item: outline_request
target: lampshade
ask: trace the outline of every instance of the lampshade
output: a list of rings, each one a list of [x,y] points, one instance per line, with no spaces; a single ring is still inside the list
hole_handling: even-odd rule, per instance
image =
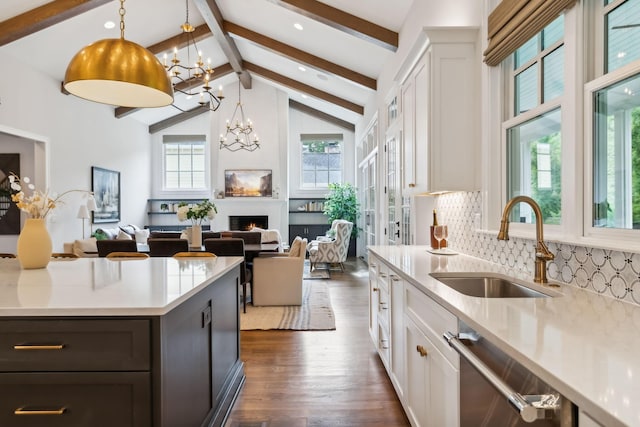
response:
[[[173,104],[173,88],[162,63],[147,49],[133,42],[121,38],[99,40],[85,47],[74,56],[67,67],[64,82],[64,88],[72,94],[85,99],[106,104],[128,107],[159,107]]]
[[[95,199],[93,195],[90,195],[88,198],[87,202],[86,207],[89,211],[96,211],[97,209],[97,205]]]
[[[82,219],[86,219],[90,218],[89,211],[86,205],[82,204],[84,205],[80,205],[77,216],[77,218]]]

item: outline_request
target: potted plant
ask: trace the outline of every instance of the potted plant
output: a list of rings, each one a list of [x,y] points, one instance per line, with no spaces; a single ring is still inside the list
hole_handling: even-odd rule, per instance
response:
[[[336,219],[343,219],[352,222],[354,225],[352,231],[352,238],[357,237],[359,230],[356,223],[359,213],[359,204],[357,200],[355,188],[349,183],[340,184],[336,183],[330,183],[329,188],[330,192],[325,195],[324,212],[328,219],[328,223],[332,223]]]

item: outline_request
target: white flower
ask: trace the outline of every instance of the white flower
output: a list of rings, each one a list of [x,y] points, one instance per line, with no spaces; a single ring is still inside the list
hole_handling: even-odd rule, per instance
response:
[[[188,205],[182,201],[176,213],[179,221],[191,220],[193,225],[201,225],[206,220],[212,220],[215,216],[217,212],[215,204],[209,200],[206,199],[199,203],[194,205]]]
[[[186,206],[180,206],[177,210],[177,214],[176,212],[179,221],[183,221],[187,220],[188,213],[189,211],[189,207],[185,205]]]

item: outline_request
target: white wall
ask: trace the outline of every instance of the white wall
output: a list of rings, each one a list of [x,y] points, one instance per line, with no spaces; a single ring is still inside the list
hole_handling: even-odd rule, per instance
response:
[[[130,118],[116,119],[112,107],[87,101],[60,92],[60,82],[27,66],[8,55],[3,54],[0,83],[0,126],[4,133],[21,133],[38,135],[47,142],[48,156],[47,160],[48,170],[41,170],[42,175],[48,176],[50,189],[59,193],[71,189],[91,190],[91,165],[121,171],[121,224],[141,224],[145,222],[146,201],[150,193],[150,140],[147,127]],[[81,238],[83,224],[76,217],[81,196],[72,194],[65,198],[65,205],[56,208],[55,216],[50,219],[48,228],[52,237],[54,250],[61,251],[64,242]],[[0,251],[15,252],[16,237],[0,240]],[[17,73],[9,74],[9,70],[21,70]]]

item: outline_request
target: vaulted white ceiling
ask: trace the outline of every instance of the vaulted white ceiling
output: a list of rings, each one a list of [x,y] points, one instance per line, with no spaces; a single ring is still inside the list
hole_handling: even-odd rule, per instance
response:
[[[375,83],[384,64],[394,52],[394,47],[375,37],[399,32],[413,0],[245,0],[188,0],[189,22],[195,26],[206,24],[213,33],[197,43],[205,58],[211,58],[212,67],[220,67],[214,78],[212,87],[225,86],[227,97],[234,99],[236,93],[229,93],[229,88],[237,88],[238,72],[242,72],[244,86],[249,88],[251,79],[258,79],[286,91],[291,99],[321,112],[354,124],[361,118],[362,108],[375,90]],[[119,37],[119,2],[106,0],[3,0],[0,4],[0,49],[1,55],[11,55],[58,80],[63,81],[66,67],[73,55],[89,43],[102,39]],[[180,34],[180,26],[186,19],[186,0],[125,0],[125,38],[149,48]],[[55,2],[63,9],[79,5],[86,10],[64,20],[57,16],[52,25],[44,19],[41,30],[30,28],[32,20],[42,19],[37,7],[51,7]],[[179,114],[179,110],[172,107],[136,110],[127,116],[150,125]],[[195,106],[198,99],[187,100],[181,95],[176,95],[176,103],[186,110]],[[240,69],[223,49],[236,48]],[[362,20],[365,28],[374,30],[372,35],[358,33],[357,26]],[[117,24],[113,29],[106,29],[103,24],[110,20]],[[156,54],[160,58],[171,49],[164,48]],[[23,28],[31,34],[23,35],[15,28]],[[219,11],[218,23],[210,18]],[[186,58],[186,52],[181,50],[178,57]],[[294,28],[295,23],[302,25],[301,31]]]

